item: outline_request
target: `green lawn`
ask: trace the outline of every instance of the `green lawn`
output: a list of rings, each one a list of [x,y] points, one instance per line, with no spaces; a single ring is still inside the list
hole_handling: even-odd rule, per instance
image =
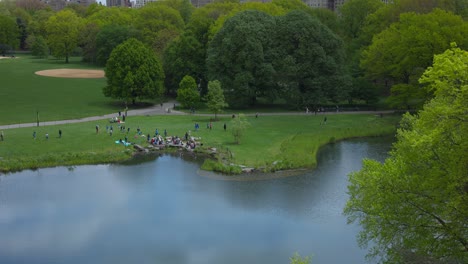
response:
[[[19,123],[27,123],[36,121],[36,112],[39,112],[40,121],[45,121],[69,119],[106,114],[118,111],[119,106],[115,101],[105,97],[102,92],[102,87],[106,85],[106,78],[94,79],[74,79],[37,76],[35,72],[41,70],[63,68],[96,69],[95,67],[79,62],[79,58],[71,58],[70,64],[65,64],[63,60],[47,59],[37,59],[27,55],[22,55],[18,58],[14,59],[4,59],[0,60],[0,70],[1,76],[0,87],[0,113],[2,113],[0,120],[0,125]]]
[[[229,150],[233,155],[231,162],[250,166],[259,167],[278,161],[277,169],[305,167],[315,167],[315,155],[319,147],[331,141],[351,137],[384,135],[394,133],[396,124],[399,120],[399,116],[386,116],[381,118],[374,115],[354,114],[342,114],[340,115],[328,115],[327,125],[320,124],[323,119],[321,115],[264,116],[247,118],[251,125],[247,130],[239,145],[233,144],[234,140],[229,130],[231,117],[223,117],[214,123],[211,131],[205,127],[210,117],[202,116],[140,116],[128,118],[125,126],[131,128],[129,135],[130,141],[144,145],[145,137],[135,137],[136,128],[140,127],[144,134],[154,134],[156,127],[161,134],[166,128],[169,135],[177,135],[181,137],[190,129],[193,136],[201,137],[205,147],[211,146],[216,147],[223,151]],[[0,171],[6,171],[27,168],[61,165],[83,164],[109,162],[129,159],[133,147],[125,147],[114,142],[126,135],[119,132],[118,127],[114,124],[114,135],[105,134],[106,128],[109,124],[105,119],[97,122],[93,122],[55,126],[11,129],[4,130],[5,140],[0,143]],[[195,122],[200,123],[200,131],[194,131]],[[96,135],[95,128],[96,124],[100,126],[100,133]],[[63,131],[63,138],[58,138],[58,129]],[[36,140],[32,138],[33,130],[38,134]],[[227,133],[223,129],[223,123],[227,124]],[[48,140],[44,139],[47,132],[50,136]]]

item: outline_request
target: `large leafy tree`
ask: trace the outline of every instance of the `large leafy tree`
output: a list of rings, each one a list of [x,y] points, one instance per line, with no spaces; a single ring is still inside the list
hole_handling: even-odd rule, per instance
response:
[[[181,34],[184,28],[184,22],[179,12],[173,8],[155,3],[150,3],[139,9],[135,21],[135,27],[141,31],[142,41],[153,48],[158,54],[162,54],[165,48],[169,42]]]
[[[116,25],[107,25],[102,27],[102,28],[97,34],[95,42],[96,48],[96,60],[99,65],[105,65],[111,53],[115,47],[127,40],[133,37],[136,38],[139,34],[137,30],[130,26]]]
[[[444,263],[468,263],[468,142],[465,137],[468,133],[468,52],[453,47],[442,54],[435,56],[433,66],[428,68],[420,79],[420,83],[425,86],[435,94],[434,98],[426,103],[423,109],[418,114],[413,116],[406,114],[403,119],[393,149],[384,164],[366,159],[361,170],[350,175],[349,198],[345,211],[350,222],[358,221],[364,229],[359,236],[359,243],[364,245],[371,241],[373,246],[371,255],[383,255],[382,262],[393,263],[407,263],[410,258],[425,259],[426,263],[430,260],[438,260]]]
[[[54,15],[49,18],[46,24],[47,36],[48,44],[52,51],[52,54],[57,57],[65,58],[66,63],[70,62],[69,61],[69,57],[73,51],[77,47],[79,40],[79,36],[80,32],[83,27],[83,19],[77,16],[73,11],[69,10],[63,10]]]
[[[403,102],[394,101],[396,106],[418,106],[425,98],[425,94],[419,88],[417,81],[424,69],[430,66],[433,54],[441,53],[449,47],[449,43],[453,41],[459,43],[460,47],[464,48],[468,47],[468,22],[466,22],[460,17],[448,12],[438,9],[430,13],[421,15],[413,13],[406,13],[401,15],[400,22],[393,24],[387,29],[375,36],[371,45],[363,52],[363,56],[361,62],[361,66],[365,69],[367,77],[371,79],[390,79],[396,84],[402,84],[411,85],[414,89],[398,89],[393,91],[393,95],[405,98],[409,97],[413,100],[407,100],[407,105]],[[402,90],[409,94],[400,95]],[[401,88],[400,85],[395,88]]]
[[[228,105],[225,101],[223,90],[221,86],[221,83],[217,80],[213,80],[215,81],[210,81],[208,84],[208,92],[206,96],[207,104],[208,109],[214,113],[215,115],[215,119],[217,119],[217,114],[221,112],[222,110],[228,106]]]
[[[226,2],[219,3],[214,2],[195,9],[186,28],[185,32],[181,37],[170,44],[164,56],[164,66],[168,71],[166,82],[167,88],[171,91],[177,84],[180,79],[185,75],[190,75],[195,77],[201,85],[202,94],[205,94],[208,81],[205,61],[206,57],[209,40],[209,31],[219,17],[229,13],[237,4]],[[191,39],[192,37],[196,40]]]
[[[164,52],[163,60],[163,64],[166,76],[165,84],[169,93],[174,93],[178,83],[180,82],[185,75],[193,76],[199,84],[200,84],[204,74],[205,51],[201,43],[193,36],[188,32],[171,42]]]
[[[243,11],[226,21],[223,27],[215,36],[211,42],[208,52],[207,65],[209,78],[213,80],[218,80],[223,84],[223,88],[226,93],[227,100],[231,106],[243,107],[254,104],[257,97],[268,89],[272,87],[274,71],[268,56],[271,48],[271,40],[275,27],[275,21],[272,17],[262,12],[254,11]]]
[[[199,92],[197,88],[197,85],[193,77],[187,75],[180,81],[179,88],[177,91],[177,101],[181,103],[183,107],[187,108],[191,108],[195,106],[199,101],[200,100],[200,96]]]
[[[28,38],[28,45],[30,49],[32,55],[37,56],[41,58],[47,58],[49,50],[46,40],[41,36],[36,37],[32,35],[31,34]]]
[[[344,51],[342,42],[340,38],[327,28],[316,18],[302,11],[295,10],[284,16],[277,17],[275,36],[273,42],[274,48],[272,53],[274,69],[277,73],[275,80],[277,86],[283,98],[287,98],[290,103],[296,105],[315,105],[325,101],[337,101],[347,97],[350,81],[344,71],[343,65],[344,59]]]
[[[363,26],[364,26],[367,16],[373,13],[384,5],[381,0],[351,0],[345,2],[339,9],[341,15],[340,18],[341,26],[343,33],[347,36],[352,39],[357,38],[360,34]]]
[[[15,48],[17,48],[19,44],[19,38],[18,40],[19,33],[19,29],[13,18],[4,15],[0,15],[0,52],[4,53],[6,51]]]
[[[159,5],[164,5],[172,8],[178,11],[186,24],[188,22],[194,9],[193,5],[191,4],[190,0],[164,0],[162,1],[157,1],[156,4]]]
[[[148,48],[141,42],[133,38],[119,45],[113,50],[107,63],[105,72],[107,79],[107,86],[103,87],[103,91],[105,96],[124,100],[126,103],[131,100],[134,104],[136,99],[154,99],[163,94],[164,90],[163,84],[164,78],[163,70],[161,64],[152,50]]]

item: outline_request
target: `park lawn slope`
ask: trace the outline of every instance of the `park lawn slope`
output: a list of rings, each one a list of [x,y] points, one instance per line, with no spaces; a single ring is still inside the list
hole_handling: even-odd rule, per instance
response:
[[[106,126],[111,126],[107,120],[91,122],[43,127],[20,128],[4,130],[5,140],[0,143],[0,171],[6,172],[24,169],[65,165],[91,164],[115,162],[127,160],[132,156],[133,148],[114,143],[127,135],[129,141],[146,146],[146,134],[154,135],[156,128],[162,135],[165,128],[169,136],[183,136],[189,129],[192,136],[201,137],[204,149],[214,146],[227,160],[220,159],[216,161],[272,170],[295,168],[313,168],[316,164],[316,153],[322,145],[342,139],[355,137],[389,135],[394,133],[400,116],[385,116],[381,118],[371,114],[337,114],[327,115],[327,124],[322,124],[323,115],[301,115],[263,115],[258,118],[252,116],[246,117],[250,124],[241,140],[241,144],[234,144],[234,138],[230,132],[231,116],[223,116],[213,124],[213,129],[205,128],[211,117],[207,116],[185,115],[142,116],[128,117],[125,127],[130,129],[129,134],[120,131],[117,125],[113,124],[113,136],[106,132]],[[145,136],[136,136],[137,127],[141,130]],[[200,123],[199,131],[194,130],[194,123]],[[100,126],[100,132],[96,134],[95,125]],[[62,138],[58,138],[58,129],[62,130]],[[33,131],[36,131],[37,138],[33,139]],[[225,122],[228,130],[222,129]],[[50,139],[44,138],[47,132]]]
[[[23,123],[31,123],[36,122],[38,111],[40,122],[46,121],[72,119],[98,115],[108,114],[119,110],[113,100],[104,97],[102,89],[106,84],[106,78],[91,79],[77,78],[61,78],[41,76],[35,74],[36,71],[52,69],[66,68],[79,69],[99,69],[79,62],[77,58],[72,58],[71,63],[65,64],[62,60],[42,59],[36,59],[27,55],[23,55],[18,58],[0,60],[0,71],[2,77],[0,81],[0,113],[4,113],[0,119],[0,125]]]

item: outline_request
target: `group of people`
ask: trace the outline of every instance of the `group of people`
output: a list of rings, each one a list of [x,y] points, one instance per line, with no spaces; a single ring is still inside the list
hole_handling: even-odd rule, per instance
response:
[[[60,128],[58,131],[58,138],[62,138],[62,131]],[[32,136],[34,140],[36,139],[37,135],[36,131],[33,131]],[[48,140],[49,138],[49,133],[45,133],[45,139]]]
[[[185,141],[185,142],[179,136],[175,136],[163,137],[160,135],[156,135],[153,137],[150,137],[149,133],[147,136],[147,140],[151,145],[160,146],[162,145],[167,146],[183,146],[188,149],[193,149],[195,148],[197,144],[195,140],[195,138],[191,137],[187,131],[184,137]]]

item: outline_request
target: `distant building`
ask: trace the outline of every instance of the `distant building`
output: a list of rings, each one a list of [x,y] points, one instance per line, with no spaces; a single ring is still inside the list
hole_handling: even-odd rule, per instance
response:
[[[106,0],[106,6],[110,7],[115,6],[128,7],[132,7],[132,2],[131,4],[130,0]]]
[[[61,10],[70,4],[77,4],[85,6],[88,6],[96,2],[95,0],[39,0],[42,2],[50,6],[53,10],[57,11]]]
[[[143,7],[144,6],[148,3],[151,2],[155,2],[159,0],[136,0],[135,3],[134,7],[137,8]]]

